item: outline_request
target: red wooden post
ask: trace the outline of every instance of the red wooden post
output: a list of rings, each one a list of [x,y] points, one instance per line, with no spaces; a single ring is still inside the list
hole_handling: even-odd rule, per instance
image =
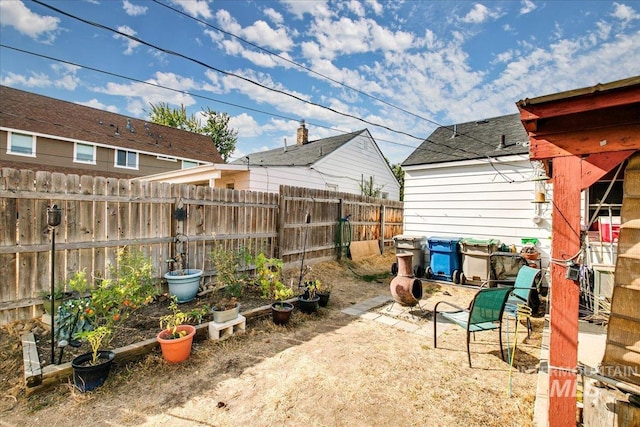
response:
[[[566,266],[553,262],[551,270],[552,289],[550,311],[549,379],[549,407],[548,418],[550,427],[576,425],[576,379],[579,303],[579,285],[574,281],[566,278]],[[557,260],[568,260],[580,251],[580,230],[581,158],[574,156],[554,158],[553,167],[553,192],[552,259]]]

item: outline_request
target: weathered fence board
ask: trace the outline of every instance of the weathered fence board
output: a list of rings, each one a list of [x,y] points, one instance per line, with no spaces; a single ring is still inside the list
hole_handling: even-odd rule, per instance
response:
[[[300,262],[304,254],[305,260],[334,258],[337,252],[335,244],[340,218],[349,214],[353,240],[377,240],[381,245],[393,243],[393,236],[402,233],[402,203],[343,193],[283,186],[279,194],[222,189],[182,184],[156,183],[100,177],[69,175],[2,168],[0,180],[0,324],[41,315],[41,292],[50,289],[51,259],[51,228],[47,224],[47,208],[55,203],[62,209],[62,223],[53,230],[56,234],[55,268],[55,283],[60,284],[77,271],[85,269],[92,278],[107,277],[110,264],[115,266],[118,250],[125,246],[136,247],[151,257],[158,279],[169,269],[166,262],[180,250],[186,253],[189,268],[203,268],[205,276],[215,274],[215,267],[209,258],[210,251],[219,244],[231,251],[246,246],[255,255],[260,252],[281,258],[288,264]],[[186,216],[178,215],[183,208]],[[304,221],[308,213],[311,222]]]

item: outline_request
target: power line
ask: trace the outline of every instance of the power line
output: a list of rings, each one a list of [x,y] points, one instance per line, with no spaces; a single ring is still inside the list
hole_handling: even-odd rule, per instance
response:
[[[354,115],[337,110],[333,108],[312,101],[306,100],[296,95],[274,88],[268,86],[246,77],[227,71],[218,68],[208,64],[200,60],[172,50],[166,49],[136,37],[117,30],[108,26],[85,19],[69,13],[38,0],[31,0],[34,2],[65,16],[95,27],[107,30],[137,42],[141,44],[171,55],[181,58],[217,72],[226,76],[234,77],[261,88],[284,95],[309,105],[324,109],[340,115],[354,119],[370,125],[382,128],[395,133],[402,134],[411,138],[422,141],[423,139],[407,132],[394,129],[388,126],[370,121]]]
[[[178,89],[171,88],[154,83],[145,81],[100,69],[61,59],[5,45],[0,43],[0,47],[2,47],[38,57],[67,64],[112,76],[167,90],[192,96],[240,108],[243,108],[263,114],[290,120],[295,121],[296,119],[261,110],[232,103]],[[468,158],[453,154],[428,148],[415,147],[405,144],[378,138],[379,141],[411,148],[415,151],[425,151],[437,154],[448,155],[452,155],[461,159],[466,160]],[[488,162],[496,172],[500,176],[507,182],[513,182],[515,181],[506,176],[495,167],[494,162],[489,156],[484,156],[478,155],[482,158],[486,157]],[[344,133],[351,133],[343,130],[317,124],[316,126]],[[72,129],[74,128],[58,122],[58,125]],[[41,120],[34,118],[27,117],[28,119],[42,122]],[[444,144],[439,144],[452,149],[457,149]],[[435,143],[427,138],[425,142]]]
[[[353,87],[290,59],[282,56],[268,49],[258,45],[239,36],[216,26],[173,7],[163,3],[158,0],[151,0],[155,3],[186,17],[238,40],[279,59],[325,79],[329,81],[353,91],[364,96],[417,118],[437,126],[454,130],[454,125],[447,126],[428,118],[398,106],[380,98],[370,94],[360,89]],[[457,134],[464,136],[488,146],[492,147],[492,144],[477,138],[475,136],[462,133]],[[467,151],[469,153],[482,156],[480,154]]]
[[[9,49],[30,55],[82,68],[88,70],[139,83],[195,97],[259,113],[287,120],[298,121],[298,119],[238,104],[233,103],[183,90],[173,88],[112,72],[88,66],[74,62],[10,46],[0,43],[0,47]],[[451,155],[453,154],[431,148],[423,148],[384,139],[377,138],[378,141],[405,147],[417,150],[427,151],[432,153],[446,155]],[[337,128],[323,125],[317,123],[307,122],[317,127],[340,132],[345,134],[352,132]],[[466,159],[466,157],[456,156],[461,159]],[[424,140],[432,142],[427,139]],[[445,144],[446,147],[451,148]],[[483,156],[478,154],[482,158]]]
[[[239,36],[186,13],[169,5],[163,3],[158,0],[152,0],[153,2],[162,6],[179,14],[220,32],[236,39],[257,49],[265,52],[284,61],[329,81],[353,91],[388,106],[437,126],[443,126],[432,119],[427,118],[398,106],[380,98],[370,94],[360,89],[353,87],[304,65],[303,65],[245,39]]]

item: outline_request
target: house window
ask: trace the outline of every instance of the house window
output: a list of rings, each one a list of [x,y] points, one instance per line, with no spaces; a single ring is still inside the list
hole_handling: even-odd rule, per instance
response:
[[[325,184],[325,188],[330,191],[334,191],[337,192],[338,190],[338,185],[336,184]]]
[[[118,167],[134,169],[138,169],[138,154],[135,152],[123,150],[116,150],[116,159],[115,166]]]
[[[78,143],[76,143],[74,149],[75,150],[74,155],[74,162],[95,164],[96,148],[94,145]]]
[[[36,141],[35,136],[31,135],[22,134],[11,132],[9,132],[8,136],[9,140],[7,153],[11,154],[35,157],[36,149]]]
[[[235,184],[232,180],[231,182],[227,182],[225,186],[226,189],[231,189],[231,190],[235,189]]]
[[[182,163],[182,169],[186,169],[198,166],[199,165],[198,162],[189,161],[183,160]]]

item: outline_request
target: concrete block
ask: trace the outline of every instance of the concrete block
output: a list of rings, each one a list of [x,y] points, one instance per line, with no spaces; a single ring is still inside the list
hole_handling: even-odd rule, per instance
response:
[[[246,319],[243,315],[238,315],[238,317],[229,321],[223,323],[209,322],[209,340],[223,340],[230,337],[235,333],[244,333],[246,329]]]

